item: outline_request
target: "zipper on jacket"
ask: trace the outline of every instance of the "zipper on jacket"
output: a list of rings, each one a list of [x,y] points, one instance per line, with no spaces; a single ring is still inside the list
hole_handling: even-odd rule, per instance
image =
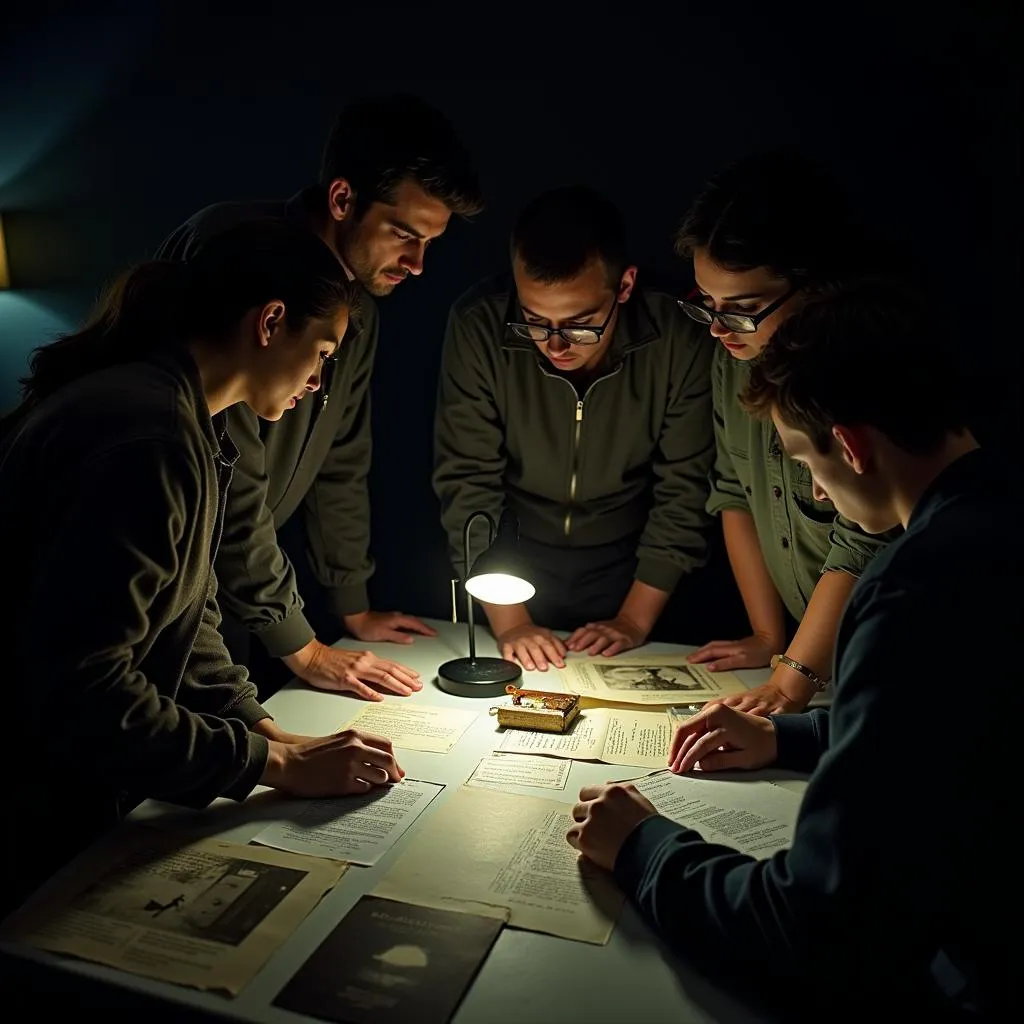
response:
[[[575,410],[575,421],[569,492],[569,502],[564,519],[564,535],[568,537],[571,529],[572,517],[578,478],[578,455],[584,410],[584,404],[583,399],[578,398]]]
[[[584,403],[598,383],[616,375],[620,372],[623,365],[621,361],[614,369],[591,382],[581,397],[574,386],[567,378],[550,372],[541,366],[542,373],[552,378],[561,380],[571,388],[577,399],[574,412],[574,432],[568,498],[569,506],[566,511],[563,523],[563,533],[566,538],[571,532],[573,508],[578,484],[578,458],[584,412]]]

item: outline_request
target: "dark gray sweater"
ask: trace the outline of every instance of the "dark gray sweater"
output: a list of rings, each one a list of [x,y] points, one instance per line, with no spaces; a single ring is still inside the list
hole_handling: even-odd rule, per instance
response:
[[[1007,530],[1016,519],[1010,470],[978,450],[954,462],[919,500],[905,534],[878,554],[859,581],[841,621],[836,652],[836,695],[832,711],[776,717],[780,766],[812,771],[791,849],[762,862],[702,840],[699,834],[659,816],[646,820],[631,834],[616,860],[615,878],[675,951],[735,981],[746,978],[789,1003],[788,1015],[814,1009],[832,1019],[914,1010],[922,1021],[963,1013],[1001,1016],[1010,1004],[1009,955],[1019,925],[1017,852],[1007,843],[1017,797],[1010,769],[1012,706],[1002,706],[1020,630],[1020,548],[1007,542]]]

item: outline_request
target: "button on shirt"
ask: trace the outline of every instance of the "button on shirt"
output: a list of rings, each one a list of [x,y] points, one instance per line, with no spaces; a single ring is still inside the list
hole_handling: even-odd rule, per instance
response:
[[[900,531],[878,536],[869,535],[837,513],[832,502],[815,500],[810,473],[806,466],[786,456],[773,424],[750,417],[738,401],[750,375],[747,363],[733,359],[721,345],[714,355],[712,371],[716,457],[711,473],[711,490],[707,508],[714,515],[731,508],[752,514],[766,566],[787,610],[799,622],[820,576],[824,571],[844,571],[858,578],[876,552]]]

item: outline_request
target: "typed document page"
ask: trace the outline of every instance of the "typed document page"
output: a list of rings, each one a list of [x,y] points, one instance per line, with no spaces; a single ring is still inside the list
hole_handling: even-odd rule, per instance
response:
[[[288,803],[289,820],[272,823],[252,840],[262,845],[313,856],[326,857],[366,866],[373,865],[397,842],[419,815],[444,787],[437,784],[408,779],[375,789],[364,795]]]
[[[450,903],[508,908],[509,925],[595,944],[607,943],[624,898],[608,874],[580,859],[564,838],[571,825],[569,804],[539,797],[508,794],[492,790],[462,788],[422,823],[407,849],[374,890],[376,896],[442,908]]]

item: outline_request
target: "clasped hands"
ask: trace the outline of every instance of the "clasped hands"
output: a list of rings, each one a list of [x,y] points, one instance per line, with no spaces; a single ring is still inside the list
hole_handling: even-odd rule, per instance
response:
[[[777,757],[777,745],[774,725],[770,718],[746,713],[717,702],[707,707],[677,728],[672,740],[668,761],[669,769],[676,774],[693,770],[756,769],[771,764]],[[572,812],[573,824],[566,836],[568,842],[590,861],[611,872],[626,839],[641,822],[659,812],[631,783],[610,783],[605,785],[584,787]]]
[[[508,660],[517,660],[525,670],[546,671],[550,665],[564,669],[566,653],[581,653],[592,656],[600,654],[609,657],[641,645],[646,641],[646,633],[626,616],[620,614],[612,619],[588,623],[578,628],[564,641],[547,628],[531,622],[524,623],[507,630],[495,637],[502,657]]]

